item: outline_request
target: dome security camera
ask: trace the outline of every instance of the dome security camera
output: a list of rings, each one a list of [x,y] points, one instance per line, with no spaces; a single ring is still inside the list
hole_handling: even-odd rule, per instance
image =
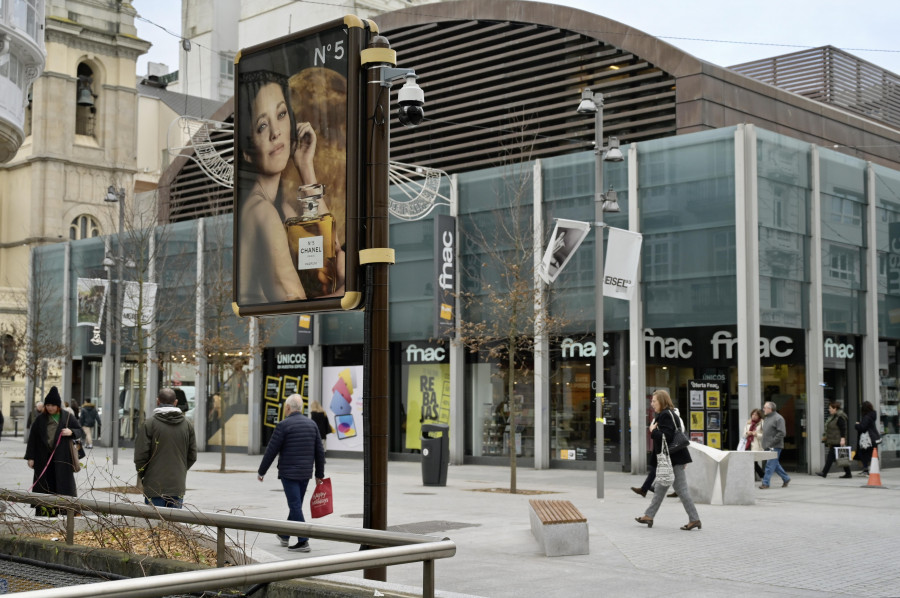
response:
[[[410,74],[406,76],[406,82],[399,91],[398,98],[399,105],[398,116],[400,123],[406,127],[414,127],[420,124],[424,118],[424,91],[416,84],[416,74]]]

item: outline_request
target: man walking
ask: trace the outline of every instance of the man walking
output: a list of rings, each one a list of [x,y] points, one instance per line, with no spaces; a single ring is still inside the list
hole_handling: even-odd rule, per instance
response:
[[[262,482],[276,455],[279,455],[278,466],[278,475],[283,487],[289,508],[288,521],[305,522],[302,507],[308,484],[315,468],[316,484],[321,483],[324,477],[325,456],[317,424],[302,414],[303,400],[299,394],[292,394],[286,401],[284,408],[284,418],[277,426],[270,440],[258,471],[258,480]],[[308,538],[298,536],[297,543],[289,547],[290,551],[310,552]],[[289,537],[279,536],[282,546],[289,546]]]
[[[784,418],[776,412],[777,407],[774,402],[766,402],[764,406],[763,435],[762,446],[763,450],[775,451],[776,457],[767,461],[764,475],[760,489],[769,489],[769,483],[773,473],[777,473],[783,482],[782,487],[787,488],[791,479],[781,465],[779,459],[784,446],[784,438],[786,434],[786,428]]]
[[[177,399],[175,392],[170,388],[162,388],[157,395],[157,407],[152,415],[141,427],[135,441],[134,460],[138,476],[142,482],[145,503],[159,507],[182,508],[186,486],[186,472],[195,463],[197,456],[196,440],[193,426],[176,405]]]
[[[93,449],[93,430],[99,420],[98,414],[96,409],[89,397],[82,406],[79,415],[79,422],[82,427],[85,440],[85,448],[89,449]]]

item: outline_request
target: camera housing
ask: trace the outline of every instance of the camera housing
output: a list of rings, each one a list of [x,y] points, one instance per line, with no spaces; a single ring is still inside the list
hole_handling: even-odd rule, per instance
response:
[[[416,82],[416,75],[412,73],[406,75],[406,82],[399,91],[398,96],[398,118],[401,124],[407,127],[414,127],[420,124],[424,118],[424,92]]]

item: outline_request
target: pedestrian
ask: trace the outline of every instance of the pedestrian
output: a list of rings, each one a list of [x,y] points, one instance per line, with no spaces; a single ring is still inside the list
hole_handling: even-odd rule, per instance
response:
[[[76,486],[72,453],[72,442],[81,435],[81,428],[77,421],[66,411],[62,410],[62,401],[57,388],[53,386],[44,399],[41,412],[33,420],[26,447],[25,457],[29,467],[34,470],[32,491],[37,493],[76,496]],[[40,505],[33,505],[39,514],[55,516],[57,509]]]
[[[80,409],[79,417],[79,421],[82,427],[85,441],[85,448],[89,449],[93,448],[93,431],[99,419],[96,408],[93,404],[90,399],[87,399]]]
[[[786,428],[784,418],[777,411],[777,405],[770,401],[764,404],[763,435],[762,445],[764,450],[776,452],[775,458],[767,460],[762,482],[759,489],[768,489],[772,474],[776,472],[783,481],[782,488],[788,487],[791,479],[780,464],[780,455],[784,446],[784,438],[786,434]]]
[[[641,487],[631,487],[632,491],[646,498],[647,492],[654,492],[654,483],[656,476],[657,459],[655,451],[653,449],[653,442],[651,438],[651,449],[648,455],[648,472]],[[679,424],[679,429],[684,430],[684,424],[679,412],[678,408],[673,408],[674,412],[677,417]],[[678,496],[677,492],[671,492],[667,496],[673,498]]]
[[[841,410],[841,403],[837,401],[831,401],[828,407],[829,417],[825,423],[825,432],[822,437],[822,442],[825,446],[826,450],[826,455],[824,467],[822,471],[816,473],[816,475],[825,478],[836,459],[835,448],[847,446],[848,418],[846,414]],[[844,466],[844,475],[840,478],[851,478],[852,476],[849,466]]]
[[[762,420],[764,415],[762,410],[756,408],[751,411],[750,419],[745,424],[741,438],[742,445],[741,450],[746,451],[762,451],[762,440],[763,431]],[[756,475],[761,479],[764,475],[764,471],[759,462],[754,461],[754,468]]]
[[[186,488],[186,473],[197,460],[197,451],[194,427],[177,406],[177,396],[172,388],[162,388],[157,395],[157,405],[152,415],[141,427],[135,440],[134,461],[138,476],[142,483],[146,503],[158,507],[181,508]]]
[[[80,417],[80,406],[78,400],[74,398],[69,400],[69,405],[73,412],[75,417],[78,418]],[[80,418],[79,421],[80,423]]]
[[[657,414],[649,428],[657,458],[661,451],[663,436],[670,445],[679,426],[671,398],[667,391],[660,389],[652,393],[651,406]],[[687,531],[702,528],[698,513],[692,500],[687,482],[685,469],[687,464],[692,462],[689,450],[687,448],[671,453],[670,457],[674,472],[674,479],[673,488],[679,497],[690,521],[679,529]],[[654,496],[643,516],[635,518],[637,522],[652,528],[655,515],[664,500],[666,487],[661,485],[657,481]]]
[[[331,432],[331,427],[327,417],[327,415],[320,402],[316,401],[310,401],[310,419],[317,425],[321,439],[324,445],[327,435]]]
[[[317,485],[323,482],[324,477],[325,455],[318,427],[313,421],[302,414],[303,400],[300,394],[291,394],[286,401],[284,408],[284,418],[277,426],[269,442],[258,471],[258,479],[261,483],[277,454],[279,456],[277,468],[289,508],[288,521],[305,522],[302,507],[308,484],[314,472]],[[298,536],[297,543],[289,547],[290,551],[310,552],[308,538]],[[290,537],[278,535],[282,546],[288,546]]]
[[[860,475],[869,476],[869,470],[874,448],[880,441],[880,434],[877,429],[877,414],[871,402],[865,401],[861,404],[860,420],[855,425],[858,437],[857,459],[861,462],[863,469]]]
[[[69,401],[64,401],[64,408],[63,406],[64,411],[68,412],[72,417],[77,419],[77,415],[74,410],[71,406]]]

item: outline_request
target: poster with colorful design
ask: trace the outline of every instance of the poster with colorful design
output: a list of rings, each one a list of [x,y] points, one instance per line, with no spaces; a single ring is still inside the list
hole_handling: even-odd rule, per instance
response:
[[[450,423],[450,364],[434,363],[428,364],[417,364],[408,366],[407,382],[406,440],[405,449],[421,449],[421,423]]]
[[[363,366],[343,366],[323,367],[322,372],[322,390],[321,403],[332,426],[332,430],[326,438],[326,449],[359,452],[363,451],[363,407],[362,394]]]

